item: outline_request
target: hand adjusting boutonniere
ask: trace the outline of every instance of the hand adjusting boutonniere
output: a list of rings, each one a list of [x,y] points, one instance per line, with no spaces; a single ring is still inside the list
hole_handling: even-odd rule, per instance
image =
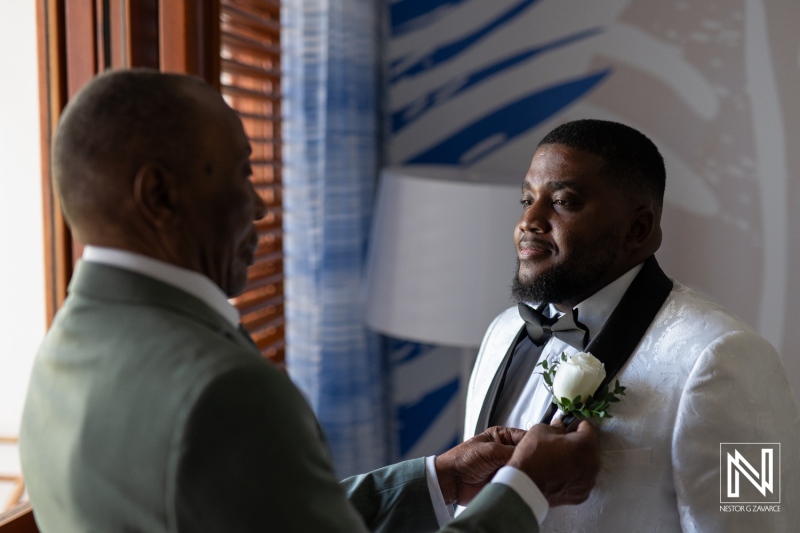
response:
[[[617,379],[613,391],[609,391],[608,385],[603,386],[600,390],[596,390],[606,377],[604,366],[599,360],[589,353],[580,352],[568,358],[563,351],[559,359],[550,364],[545,360],[536,365],[543,367],[542,375],[547,388],[553,395],[553,401],[565,417],[571,415],[581,419],[602,418],[610,418],[613,416],[608,412],[609,404],[620,401],[617,395],[625,395],[625,387],[621,387]]]

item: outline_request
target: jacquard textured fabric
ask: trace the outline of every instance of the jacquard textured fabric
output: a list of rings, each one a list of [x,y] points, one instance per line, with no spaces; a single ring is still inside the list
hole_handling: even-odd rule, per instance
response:
[[[613,408],[613,418],[602,421],[600,439],[602,466],[595,490],[584,504],[550,509],[542,532],[609,532],[630,531],[665,532],[715,532],[790,531],[800,519],[800,510],[790,503],[800,491],[800,413],[794,400],[779,356],[771,345],[737,317],[678,283],[618,378],[627,393]],[[744,443],[749,442],[781,442],[781,494],[784,502],[779,513],[737,513],[720,511],[720,443]],[[490,380],[522,323],[515,306],[498,316],[486,334],[469,386],[464,438],[470,438]]]

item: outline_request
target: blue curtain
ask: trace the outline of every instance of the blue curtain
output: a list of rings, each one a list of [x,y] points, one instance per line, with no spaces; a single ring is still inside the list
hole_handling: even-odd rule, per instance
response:
[[[282,4],[284,172],[287,367],[291,377],[306,396],[322,424],[338,474],[342,477],[387,464],[388,416],[383,358],[379,338],[365,329],[363,283],[366,249],[376,179],[379,142],[377,83],[379,63],[378,4],[369,0],[285,0]]]

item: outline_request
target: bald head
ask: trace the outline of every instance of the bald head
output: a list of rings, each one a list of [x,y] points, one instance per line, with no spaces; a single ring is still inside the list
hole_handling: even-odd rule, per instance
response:
[[[70,101],[61,117],[53,145],[53,176],[65,216],[80,240],[89,244],[106,240],[105,233],[117,233],[130,215],[132,184],[137,171],[145,164],[155,164],[176,172],[197,152],[200,108],[197,95],[214,91],[199,79],[147,70],[110,71],[94,79]]]
[[[264,217],[266,206],[251,182],[250,143],[239,118],[216,91],[197,78],[142,70],[110,72],[93,80],[67,105],[54,141],[53,174],[64,212],[77,238],[87,244],[126,250],[204,274],[231,297],[243,289],[247,280],[247,266],[253,262],[259,236],[254,221]]]

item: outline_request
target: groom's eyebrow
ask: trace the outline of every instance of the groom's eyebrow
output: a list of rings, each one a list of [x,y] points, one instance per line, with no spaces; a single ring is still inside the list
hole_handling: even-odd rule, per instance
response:
[[[563,180],[561,181],[551,181],[546,183],[546,188],[550,191],[557,191],[567,189],[575,190],[576,191],[580,190],[579,184],[574,181],[568,180]]]
[[[572,180],[560,180],[556,181],[549,181],[545,183],[545,187],[548,191],[552,192],[566,189],[570,189],[576,191],[580,191],[581,189],[580,185],[576,182]],[[522,182],[522,192],[532,191],[533,187],[527,179]]]

